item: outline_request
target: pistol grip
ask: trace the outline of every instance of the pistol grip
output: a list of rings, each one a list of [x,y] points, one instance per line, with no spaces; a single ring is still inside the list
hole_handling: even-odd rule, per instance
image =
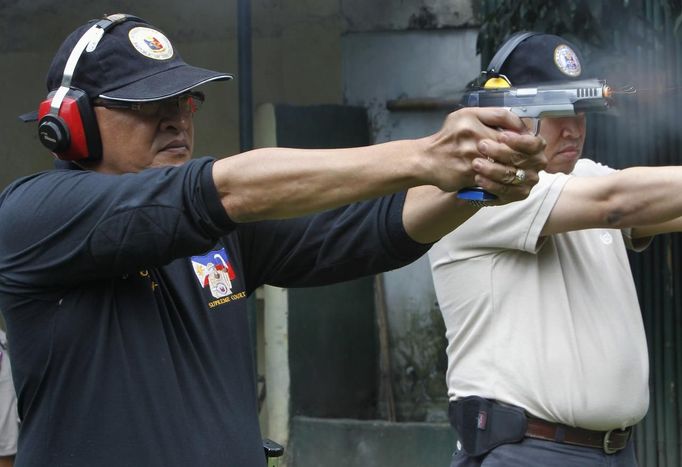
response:
[[[490,201],[493,201],[497,199],[497,196],[486,191],[480,187],[469,187],[461,189],[457,193],[457,198],[464,200],[476,205],[482,205]]]

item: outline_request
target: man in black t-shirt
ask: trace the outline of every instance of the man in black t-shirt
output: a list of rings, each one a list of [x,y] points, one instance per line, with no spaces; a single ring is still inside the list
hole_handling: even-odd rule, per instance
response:
[[[526,197],[544,164],[543,141],[526,133],[520,120],[504,109],[466,109],[450,115],[439,132],[425,138],[351,149],[323,150],[264,148],[222,159],[192,158],[194,115],[204,98],[195,88],[210,81],[229,80],[229,75],[186,65],[163,32],[138,18],[118,14],[81,26],[59,48],[47,76],[49,94],[38,110],[39,139],[67,166],[14,181],[0,196],[0,305],[8,325],[21,426],[17,467],[71,466],[76,467],[164,466],[261,467],[264,462],[257,413],[246,297],[262,284],[291,287],[334,283],[399,267],[420,257],[432,243],[478,210],[455,198],[453,191],[476,184],[499,196],[502,203]],[[525,183],[512,176],[525,170]]]

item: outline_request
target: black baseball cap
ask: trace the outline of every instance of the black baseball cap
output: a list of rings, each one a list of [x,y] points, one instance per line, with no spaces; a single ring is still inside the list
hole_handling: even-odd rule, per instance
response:
[[[114,100],[140,102],[160,100],[181,94],[207,82],[233,79],[233,75],[188,65],[167,37],[160,29],[137,17],[119,14],[106,18],[116,18],[115,24],[108,27],[94,47],[86,47],[78,59],[70,85],[84,91],[90,99],[99,98]],[[65,68],[78,41],[96,24],[101,23],[102,19],[93,19],[72,32],[62,44],[56,53],[47,74],[47,92],[57,90],[62,84]]]
[[[498,72],[507,77],[513,86],[551,82],[582,80],[588,78],[581,53],[573,43],[557,35],[541,33],[531,33],[515,47],[499,67]]]

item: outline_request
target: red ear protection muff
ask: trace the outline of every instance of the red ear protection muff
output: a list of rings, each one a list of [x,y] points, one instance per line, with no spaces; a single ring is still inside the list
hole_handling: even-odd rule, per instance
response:
[[[94,112],[88,96],[84,91],[71,86],[71,81],[79,60],[83,53],[93,51],[106,31],[113,26],[130,19],[142,21],[134,16],[119,14],[109,16],[99,21],[84,33],[73,48],[66,63],[60,87],[55,91],[51,92],[44,101],[40,104],[38,112],[38,134],[40,142],[51,151],[57,159],[74,161],[81,160],[99,160],[102,155],[102,146],[98,127]]]
[[[46,147],[58,158],[62,160],[96,160],[100,158],[102,150],[98,126],[88,96],[81,90],[74,88],[70,88],[65,96],[57,114],[50,113],[50,106],[56,92],[50,93],[45,101],[41,103],[38,111],[39,119],[38,132],[41,143]]]

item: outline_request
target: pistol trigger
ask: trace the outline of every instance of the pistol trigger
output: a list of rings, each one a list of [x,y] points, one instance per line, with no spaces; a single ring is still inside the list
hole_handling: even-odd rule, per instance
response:
[[[531,130],[532,130],[534,136],[538,136],[539,135],[541,120],[540,118],[532,118],[532,126]]]

